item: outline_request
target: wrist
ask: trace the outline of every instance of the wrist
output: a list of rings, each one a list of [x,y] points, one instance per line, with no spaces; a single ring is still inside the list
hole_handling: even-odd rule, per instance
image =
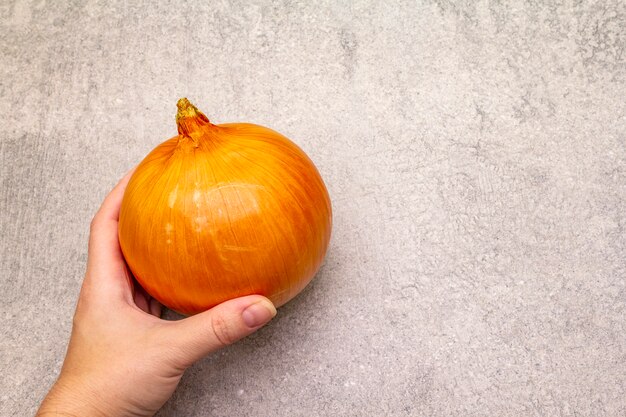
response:
[[[113,413],[100,401],[98,393],[79,381],[74,381],[69,378],[64,378],[62,375],[55,383],[42,403],[40,408],[37,413],[37,417],[54,416],[68,416],[66,417],[92,416],[96,417],[105,416],[113,416],[118,414]]]

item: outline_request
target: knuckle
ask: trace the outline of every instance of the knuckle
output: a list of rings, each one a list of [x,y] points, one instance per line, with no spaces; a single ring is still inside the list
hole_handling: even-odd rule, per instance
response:
[[[93,233],[94,231],[98,226],[99,222],[99,218],[97,214],[92,218],[92,219],[90,223],[90,233]]]
[[[220,315],[214,315],[211,320],[211,329],[213,334],[216,339],[221,345],[226,346],[232,344],[236,339],[233,334],[231,327],[224,317]]]
[[[87,328],[91,327],[87,324],[90,320],[92,313],[89,303],[79,299],[74,315],[72,319],[72,323],[73,331],[79,333],[84,333]]]
[[[81,312],[77,310],[74,314],[72,320],[72,327],[75,329],[79,328],[81,326],[82,322]]]

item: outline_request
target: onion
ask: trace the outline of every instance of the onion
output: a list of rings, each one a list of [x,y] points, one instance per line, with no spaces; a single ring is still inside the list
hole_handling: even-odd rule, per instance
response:
[[[258,125],[243,123],[215,125],[185,98],[178,101],[177,125],[179,134],[156,147],[139,165],[129,181],[120,210],[119,237],[121,248],[128,265],[136,279],[149,294],[169,308],[184,314],[196,314],[229,299],[245,295],[258,294],[266,296],[278,307],[294,297],[308,284],[320,267],[328,247],[332,224],[331,203],[324,183],[313,163],[299,147],[277,132]]]

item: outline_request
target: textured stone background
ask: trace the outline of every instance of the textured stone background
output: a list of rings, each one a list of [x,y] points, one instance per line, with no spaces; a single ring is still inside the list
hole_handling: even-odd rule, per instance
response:
[[[313,158],[325,179],[334,202],[334,237],[324,269],[302,295],[285,307],[267,329],[193,366],[160,416],[346,416],[381,415],[626,416],[626,6],[622,0],[548,2],[496,1],[350,2],[266,1],[240,2],[66,1],[22,1],[0,3],[0,138],[1,160],[0,415],[32,415],[60,368],[85,264],[88,223],[108,189],[155,145],[174,135],[175,100],[186,95],[216,122],[249,121],[269,126],[291,137]]]

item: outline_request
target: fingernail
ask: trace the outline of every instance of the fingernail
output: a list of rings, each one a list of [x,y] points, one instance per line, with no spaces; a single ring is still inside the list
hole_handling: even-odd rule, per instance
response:
[[[258,302],[247,307],[242,313],[242,318],[244,322],[248,327],[253,328],[260,326],[270,321],[276,314],[276,310],[273,304],[267,300],[263,300]]]

